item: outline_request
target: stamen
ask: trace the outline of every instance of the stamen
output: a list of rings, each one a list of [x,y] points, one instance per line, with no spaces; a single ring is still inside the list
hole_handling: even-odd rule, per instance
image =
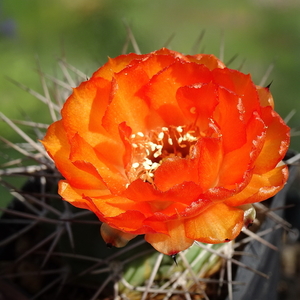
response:
[[[179,126],[176,128],[177,132],[182,133],[183,131],[183,130],[182,126]]]
[[[164,136],[164,132],[160,132],[158,135],[158,139],[159,141],[163,140]]]
[[[151,151],[154,151],[155,150],[157,145],[151,142],[149,142],[149,145],[151,149]]]
[[[137,162],[132,164],[132,168],[136,169],[137,168],[138,168],[140,164]]]

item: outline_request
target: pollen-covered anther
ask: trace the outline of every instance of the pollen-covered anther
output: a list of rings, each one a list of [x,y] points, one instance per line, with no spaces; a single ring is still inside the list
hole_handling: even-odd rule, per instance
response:
[[[198,138],[194,136],[188,132],[187,132],[185,136],[186,139],[184,139],[190,142],[193,142],[198,140]]]
[[[161,145],[157,145],[156,149],[157,147],[157,151],[153,154],[154,158],[156,158],[162,155],[162,150],[163,146]]]
[[[181,126],[179,126],[176,128],[177,132],[182,133],[183,131],[183,127]]]
[[[137,168],[138,168],[140,164],[137,162],[132,164],[132,168],[136,169]]]
[[[164,132],[160,132],[158,135],[158,139],[159,141],[163,140],[164,136]]]

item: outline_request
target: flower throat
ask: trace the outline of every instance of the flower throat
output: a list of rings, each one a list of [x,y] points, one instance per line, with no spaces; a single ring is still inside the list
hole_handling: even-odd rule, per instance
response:
[[[155,170],[159,167],[164,160],[172,157],[187,158],[189,157],[190,149],[197,141],[199,139],[200,135],[198,128],[193,127],[193,128],[185,126],[170,126],[168,127],[163,127],[150,131],[146,134],[139,132],[131,135],[129,141],[132,147],[132,152],[131,161],[127,169],[127,175],[130,181],[131,182],[139,178],[146,182],[153,183]]]

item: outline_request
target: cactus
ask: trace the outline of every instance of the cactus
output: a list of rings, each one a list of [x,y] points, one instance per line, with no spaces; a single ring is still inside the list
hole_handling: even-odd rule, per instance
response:
[[[239,258],[248,254],[243,252],[244,246],[255,240],[274,251],[278,248],[263,238],[267,233],[283,228],[290,231],[290,225],[274,212],[268,209],[270,202],[255,204],[260,219],[254,224],[252,232],[247,228],[237,240],[225,244],[211,245],[196,243],[189,249],[180,253],[175,260],[157,252],[142,239],[135,239],[122,249],[108,249],[99,235],[100,221],[90,212],[77,209],[62,201],[57,194],[57,184],[61,176],[38,140],[42,138],[48,125],[29,121],[13,121],[0,112],[0,118],[19,135],[24,142],[16,145],[1,136],[1,141],[12,149],[20,154],[20,159],[9,160],[0,167],[0,182],[9,191],[13,198],[7,208],[2,208],[0,240],[1,252],[0,295],[7,299],[65,299],[89,300],[104,299],[226,299],[233,299],[233,287],[248,283],[234,280],[237,269],[246,269],[262,278],[270,276],[241,262]],[[63,101],[79,81],[85,80],[87,76],[63,60],[58,61],[64,80],[39,72],[45,94],[40,94],[18,83],[16,84],[44,103],[52,119],[57,120]],[[275,222],[268,228],[256,233],[260,226],[259,222],[266,218],[270,218]],[[17,188],[11,179],[20,176],[26,181],[22,188]],[[20,128],[24,126],[36,135],[32,137]],[[54,87],[53,97],[50,90]]]

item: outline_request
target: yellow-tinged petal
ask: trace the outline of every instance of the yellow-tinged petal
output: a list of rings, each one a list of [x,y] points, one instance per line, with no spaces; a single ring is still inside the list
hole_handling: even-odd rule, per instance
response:
[[[229,198],[224,201],[227,205],[236,206],[243,205],[243,204],[259,202],[267,199],[273,196],[281,190],[286,182],[288,177],[288,168],[286,165],[282,165],[266,173],[262,174],[253,174],[253,175],[248,185],[239,193]]]
[[[167,255],[175,255],[179,252],[184,250],[188,248],[193,244],[194,240],[186,237],[184,225],[183,220],[178,219],[178,220],[171,221],[167,222],[168,234],[161,234],[157,233],[153,234],[145,234],[145,240],[149,243],[158,251]]]
[[[263,106],[272,106],[270,107],[274,108],[274,102],[272,94],[270,92],[268,87],[264,87],[256,86],[259,97],[260,104]]]
[[[278,114],[269,106],[262,108],[262,118],[267,128],[266,131],[266,137],[260,153],[255,162],[255,166],[254,173],[262,174],[271,170],[276,167],[279,162],[283,159],[288,149],[290,141],[290,129],[284,122]]]
[[[194,62],[199,64],[203,64],[208,68],[211,70],[218,68],[220,68],[222,69],[226,67],[225,64],[213,55],[209,54],[198,54],[196,55],[189,55],[185,56],[190,60],[188,61]]]
[[[252,172],[253,166],[262,148],[266,138],[266,128],[265,124],[258,114],[254,113],[252,117],[246,126],[246,136],[247,140],[243,146],[225,154],[223,160],[221,164],[219,175],[219,186],[228,187],[232,186],[233,188],[237,183],[241,183],[245,178],[246,173]]]
[[[190,218],[185,220],[185,228],[186,236],[191,239],[196,240],[200,242],[216,244],[217,243],[223,243],[231,240],[237,237],[241,230],[244,224],[244,212],[243,210],[228,206],[222,203],[217,203],[194,218]]]

